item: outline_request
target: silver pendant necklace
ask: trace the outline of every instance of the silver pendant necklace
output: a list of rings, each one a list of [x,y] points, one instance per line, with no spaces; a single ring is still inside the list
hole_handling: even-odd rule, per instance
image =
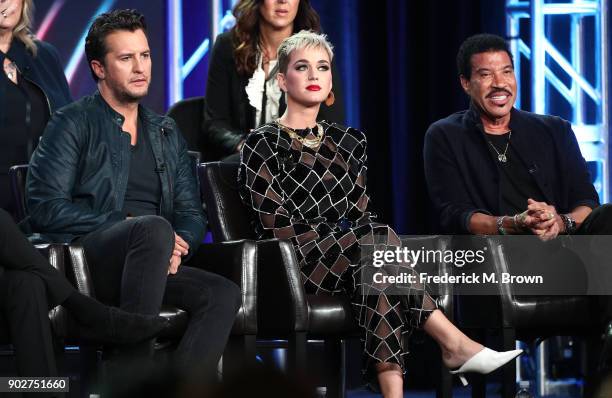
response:
[[[7,77],[12,81],[14,81],[17,73],[17,67],[13,60],[10,62],[4,65],[4,70]]]
[[[489,140],[488,141],[488,142],[494,150],[496,152],[498,161],[502,163],[506,163],[507,162],[507,158],[506,154],[508,150],[511,137],[512,131],[509,132],[508,140],[506,143],[505,149],[504,149],[503,153],[500,153],[493,143]]]

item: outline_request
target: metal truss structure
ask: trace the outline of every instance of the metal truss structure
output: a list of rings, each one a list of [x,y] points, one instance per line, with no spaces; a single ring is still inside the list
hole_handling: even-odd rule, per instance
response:
[[[506,0],[507,32],[511,40],[511,47],[514,57],[520,95],[516,106],[520,108],[527,98],[530,102],[530,110],[537,113],[557,115],[571,121],[583,155],[588,162],[594,178],[594,184],[603,202],[608,201],[608,136],[607,49],[606,0],[558,0],[554,1],[538,0]]]
[[[235,22],[231,9],[237,0],[210,0],[210,20],[204,22],[210,24],[211,37],[202,37],[200,44],[197,48],[186,60],[183,51],[183,32],[190,28],[183,23],[183,12],[189,12],[189,7],[201,7],[202,3],[198,1],[178,0],[167,0],[167,94],[166,99],[168,107],[183,98],[183,92],[185,81],[197,64],[205,58],[215,37],[219,34],[231,28]]]
[[[609,172],[608,153],[608,90],[606,0],[506,0],[507,32],[514,58],[519,94],[516,104],[519,108],[529,102],[528,109],[536,113],[556,115],[570,120],[582,153],[589,165],[595,187],[602,201],[608,201]],[[548,375],[549,341],[543,341],[538,347],[535,355],[537,396],[563,395],[582,385],[580,381],[574,379],[552,380]],[[520,362],[517,361],[517,374],[520,379]]]

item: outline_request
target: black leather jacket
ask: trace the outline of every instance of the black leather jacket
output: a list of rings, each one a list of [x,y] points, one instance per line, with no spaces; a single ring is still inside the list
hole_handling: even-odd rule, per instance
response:
[[[130,165],[130,136],[122,130],[124,118],[107,104],[100,94],[96,92],[61,109],[53,115],[31,160],[26,186],[26,196],[32,230],[41,234],[44,240],[67,242],[93,231],[111,225],[124,219],[122,212]],[[158,115],[140,105],[139,114],[150,139],[161,184],[160,214],[172,224],[177,234],[187,241],[193,254],[203,239],[206,227],[206,217],[202,208],[193,162],[188,153],[186,143],[174,121],[168,117]]]

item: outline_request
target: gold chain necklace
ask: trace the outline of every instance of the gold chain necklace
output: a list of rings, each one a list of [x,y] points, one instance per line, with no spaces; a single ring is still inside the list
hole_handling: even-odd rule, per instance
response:
[[[280,119],[278,119],[274,122],[293,139],[297,140],[305,146],[311,148],[315,148],[319,146],[322,140],[324,132],[322,125],[319,123],[317,123],[317,134],[314,138],[310,138],[302,137],[294,130],[280,123]]]

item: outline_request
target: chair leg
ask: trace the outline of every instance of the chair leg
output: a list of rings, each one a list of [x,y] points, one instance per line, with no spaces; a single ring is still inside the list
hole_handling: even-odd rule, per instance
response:
[[[326,371],[325,384],[327,389],[326,394],[326,398],[343,398],[345,395],[345,375],[346,369],[344,340],[331,338],[325,340],[324,345],[325,345]]]
[[[453,375],[449,371],[442,363],[440,369],[440,381],[436,389],[436,398],[452,398]]]
[[[485,375],[477,374],[472,374],[469,380],[472,385],[471,388],[471,398],[486,398],[486,379]],[[483,345],[485,343],[486,333],[486,329],[477,329],[471,332],[470,336],[476,341],[480,341]]]
[[[98,355],[97,348],[89,346],[82,345],[79,350],[80,380],[80,384],[81,396],[88,396],[92,393],[98,390],[100,382],[99,378],[98,359]]]
[[[222,364],[223,374],[226,375],[247,368],[255,366],[256,362],[256,335],[243,335],[241,336],[230,336],[229,340],[225,349],[223,356]]]
[[[513,361],[512,363],[508,364],[502,368],[502,389],[501,394],[502,398],[513,398],[516,393],[516,367]],[[502,328],[502,334],[503,346],[502,350],[511,350],[515,349],[516,343],[516,332],[514,328]]]
[[[585,348],[585,357],[583,365],[584,378],[585,382],[584,389],[584,397],[592,397],[596,396],[597,391],[601,384],[603,376],[605,376],[598,367],[598,360],[601,354],[602,348],[603,348],[600,339],[600,335],[591,336],[586,337],[584,344]]]
[[[296,332],[289,336],[288,344],[289,370],[293,372],[300,373],[304,372],[308,369],[307,364],[307,332]]]
[[[244,357],[245,361],[248,365],[252,365],[256,364],[257,360],[256,340],[256,336],[250,334],[243,336],[242,343],[244,351]]]

